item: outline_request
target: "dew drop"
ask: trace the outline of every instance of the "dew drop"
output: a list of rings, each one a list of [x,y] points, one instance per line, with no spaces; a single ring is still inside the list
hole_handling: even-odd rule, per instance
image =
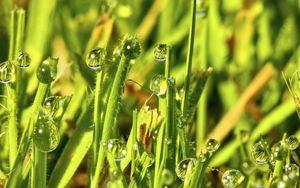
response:
[[[88,67],[94,70],[99,70],[103,65],[105,61],[106,55],[106,50],[102,48],[96,48],[92,50],[87,54],[86,59],[86,63]]]
[[[180,162],[177,165],[175,170],[178,177],[180,179],[183,181],[185,180],[186,174],[188,169],[188,165],[190,164],[193,170],[195,166],[197,161],[195,160],[197,159],[191,158],[187,158],[189,159],[185,159]]]
[[[283,147],[282,146],[281,141],[276,143],[271,147],[271,161],[275,163],[277,159],[278,160],[283,160],[285,158],[286,154],[286,152],[285,152]]]
[[[223,174],[222,179],[222,183],[224,187],[229,188],[233,188],[237,187],[242,183],[245,178],[243,174],[238,170],[233,169],[229,169],[231,170],[228,170]]]
[[[165,168],[162,172],[162,180],[164,185],[172,185],[175,179],[173,174],[170,170],[166,169]]]
[[[107,151],[111,153],[115,160],[115,161],[119,161],[123,160],[123,159],[126,155],[127,154],[126,149],[126,145],[124,141],[119,139],[111,139],[107,141],[107,143],[106,148],[107,146]]]
[[[14,78],[14,74],[15,70],[13,64],[8,61],[7,61],[0,63],[0,83],[2,83],[6,84],[11,82]]]
[[[206,147],[207,151],[212,153],[218,150],[219,146],[220,146],[218,141],[214,139],[209,139],[206,144]]]
[[[61,118],[64,112],[64,108],[66,105],[67,103],[68,105],[71,99],[71,96],[50,96],[45,99],[45,101],[43,105],[45,110],[56,120],[57,118]]]
[[[167,48],[168,48],[166,44],[159,44],[155,47],[154,52],[154,57],[157,61],[162,62],[166,60],[167,52]]]
[[[122,176],[122,173],[118,170],[111,168],[109,169],[109,173],[111,180],[117,181],[115,180],[120,180]]]
[[[198,160],[203,163],[205,162],[207,158],[206,155],[201,153],[198,157]]]
[[[140,43],[139,42],[136,37],[125,37],[125,40],[123,42],[123,54],[124,54],[126,58],[131,59],[135,59],[140,55],[141,51]]]
[[[266,164],[268,160],[268,155],[264,148],[263,149],[263,145],[259,142],[257,143],[252,146],[251,155],[254,161],[258,164]]]
[[[150,84],[150,89],[155,95],[160,96],[165,95],[167,90],[167,85],[166,78],[162,75],[157,75],[153,77]]]
[[[54,121],[50,119],[46,116],[40,114],[39,116],[36,124],[33,131],[33,141],[35,145],[40,151],[45,152],[50,152],[54,150],[58,146],[60,138],[60,135]]]
[[[297,137],[293,136],[291,136],[285,139],[285,143],[289,150],[294,150],[298,148],[299,144],[299,139],[298,141]]]
[[[56,77],[57,73],[57,69],[58,59],[50,57],[49,57],[40,64],[37,70],[36,74],[39,81],[46,84],[50,84]]]
[[[22,69],[25,69],[29,67],[31,62],[31,59],[28,53],[21,51],[17,54],[16,62],[17,66]]]
[[[196,3],[196,15],[199,17],[205,17],[207,16],[208,8],[207,2],[204,0],[197,0]]]
[[[290,164],[286,164],[285,166],[285,170],[287,174],[290,179],[294,179],[294,178],[299,176],[299,166],[295,164],[291,163]]]

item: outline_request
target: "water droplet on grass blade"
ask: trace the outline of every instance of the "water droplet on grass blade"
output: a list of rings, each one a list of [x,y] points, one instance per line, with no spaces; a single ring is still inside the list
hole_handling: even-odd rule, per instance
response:
[[[39,117],[34,128],[32,137],[35,145],[40,151],[44,152],[48,152],[53,151],[57,147],[59,143],[60,137],[58,129],[55,124],[55,122],[48,117],[43,114],[40,113]]]
[[[28,53],[21,51],[17,54],[16,63],[16,64],[19,68],[24,69],[28,68],[30,66],[31,60],[31,59]]]
[[[192,168],[192,170],[193,170],[195,166],[197,161],[195,160],[197,159],[191,158],[187,158],[189,159],[185,159],[180,162],[177,165],[175,170],[178,177],[183,181],[185,180],[186,174],[188,169],[188,165],[190,164]]]
[[[284,168],[285,168],[285,170],[289,178],[293,179],[294,178],[297,176],[299,176],[299,166],[295,164],[291,163],[290,164],[286,164]]]
[[[38,80],[42,83],[49,84],[53,81],[55,80],[57,73],[57,69],[58,59],[56,58],[49,57],[40,64],[37,70],[37,76]]]
[[[166,44],[159,44],[155,47],[154,52],[154,57],[157,61],[161,62],[166,60],[168,47]]]
[[[238,170],[233,169],[229,169],[231,170],[228,170],[223,174],[222,179],[222,183],[224,187],[229,188],[233,188],[237,187],[242,183],[245,178],[243,174]]]
[[[266,164],[268,160],[268,155],[264,148],[263,149],[263,145],[261,143],[257,143],[252,146],[251,155],[254,161],[258,164]]]
[[[297,137],[293,136],[291,136],[285,139],[285,143],[289,150],[294,150],[298,148],[299,144],[299,139],[298,141]]]
[[[107,151],[111,153],[115,160],[115,161],[119,161],[123,160],[123,159],[126,155],[127,154],[126,149],[126,145],[124,141],[119,139],[111,139],[107,141],[107,143],[106,148],[107,146]]]
[[[160,96],[165,95],[167,90],[167,85],[166,78],[162,75],[157,75],[153,77],[150,84],[150,89],[155,95]]]
[[[162,180],[164,185],[171,185],[174,181],[175,179],[173,174],[170,170],[166,169],[165,168],[162,172]]]
[[[219,147],[220,146],[218,141],[214,139],[209,139],[206,144],[206,147],[207,151],[212,153],[213,152],[217,151]]]
[[[208,6],[207,1],[203,0],[197,0],[196,3],[196,15],[199,17],[206,17],[207,15],[208,10]]]
[[[6,62],[2,62],[0,65],[0,83],[2,83],[6,84],[12,81],[14,78],[15,69],[13,64],[11,62],[7,61]]]
[[[129,36],[125,37],[124,41],[123,42],[123,54],[124,54],[126,58],[131,59],[135,59],[140,55],[141,51],[141,50],[140,44],[136,37],[127,37]]]
[[[206,159],[206,155],[201,153],[198,157],[198,160],[203,163],[205,162],[207,158]]]
[[[96,48],[92,50],[87,54],[86,59],[86,63],[88,67],[94,70],[96,70],[100,69],[103,65],[105,61],[106,55],[106,50],[102,48]]]

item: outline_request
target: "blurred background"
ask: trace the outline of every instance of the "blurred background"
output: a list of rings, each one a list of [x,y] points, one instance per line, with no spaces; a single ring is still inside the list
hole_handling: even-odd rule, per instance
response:
[[[197,0],[197,10],[193,65],[193,72],[212,66],[213,72],[206,85],[200,100],[193,128],[190,133],[191,140],[195,141],[195,145],[200,146],[208,135],[217,135],[222,141],[222,148],[215,157],[212,163],[216,166],[225,165],[234,166],[237,155],[233,155],[238,148],[238,141],[235,133],[241,129],[249,131],[253,142],[261,135],[267,135],[271,144],[278,141],[284,132],[295,135],[300,139],[299,120],[293,98],[300,96],[297,74],[300,54],[299,42],[300,24],[300,0],[275,1],[271,0]],[[185,78],[185,63],[187,54],[189,29],[191,22],[191,1],[183,0],[96,0],[92,1],[76,0],[47,0],[43,1],[35,0],[0,0],[0,62],[6,61],[8,56],[10,10],[19,7],[26,9],[26,29],[24,50],[31,55],[32,63],[22,81],[23,88],[21,105],[25,107],[31,105],[37,86],[35,71],[42,60],[49,56],[59,57],[58,79],[52,85],[51,93],[58,95],[74,95],[72,100],[76,100],[77,110],[70,115],[65,129],[72,132],[71,122],[75,122],[86,92],[94,87],[95,73],[85,65],[85,55],[92,49],[98,46],[107,48],[111,57],[114,49],[125,34],[136,34],[142,45],[142,54],[135,62],[128,77],[120,115],[120,122],[124,139],[130,130],[132,110],[142,105],[150,97],[149,82],[153,76],[164,72],[164,64],[155,61],[153,54],[154,47],[160,43],[166,43],[172,47],[172,71],[171,75],[175,78],[178,91],[182,88]],[[282,71],[291,83],[291,89],[295,91],[293,97],[289,92],[282,75]],[[234,107],[240,112],[221,122]],[[156,108],[156,101],[153,97],[149,104],[152,108]],[[226,127],[231,127],[228,135],[219,130]],[[2,92],[4,87],[0,85]]]

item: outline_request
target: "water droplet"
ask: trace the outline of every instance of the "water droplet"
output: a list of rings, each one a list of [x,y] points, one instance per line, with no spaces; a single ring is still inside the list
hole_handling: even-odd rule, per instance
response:
[[[6,62],[2,62],[0,65],[0,83],[2,83],[6,84],[10,82],[14,79],[14,74],[15,70],[13,64],[11,62],[7,61]]]
[[[111,180],[120,180],[122,177],[122,172],[118,170],[111,168],[109,169],[109,173]]]
[[[40,112],[39,115],[39,116],[33,131],[33,135],[32,137],[35,145],[40,151],[45,152],[49,152],[54,150],[58,146],[60,138],[60,135],[54,121],[50,118],[44,114]]]
[[[106,57],[106,50],[102,48],[96,48],[92,50],[87,54],[86,59],[86,63],[88,67],[94,70],[96,70],[100,69],[103,65],[105,61]]]
[[[157,140],[158,132],[157,128],[155,131],[154,129],[152,136],[152,138],[155,142]]]
[[[258,143],[257,143],[252,146],[251,155],[254,161],[258,164],[266,164],[268,160],[268,155],[263,146],[259,141]]]
[[[157,75],[153,77],[150,84],[150,89],[155,95],[160,96],[165,95],[167,90],[167,85],[166,78],[162,75]]]
[[[165,44],[159,44],[155,47],[154,52],[154,57],[156,60],[161,62],[166,60],[167,52],[167,48],[169,47]]]
[[[22,69],[25,69],[29,67],[31,62],[31,59],[28,53],[21,51],[17,54],[16,62],[17,66]]]
[[[113,156],[115,160],[115,161],[119,161],[123,160],[123,159],[126,155],[127,154],[126,149],[126,145],[124,141],[119,139],[110,139],[109,141],[108,139],[107,146],[107,151],[111,153]]]
[[[255,171],[252,176],[253,176],[253,178],[250,183],[253,186],[251,187],[258,188],[264,188],[264,184],[266,180],[265,174],[263,172],[259,171]]]
[[[127,36],[123,42],[123,54],[124,54],[126,58],[131,59],[135,59],[140,55],[141,51],[140,43],[139,42],[136,37],[129,37]]]
[[[285,152],[283,147],[282,146],[281,141],[276,143],[271,147],[271,162],[272,160],[275,164],[276,160],[283,160],[285,158],[286,154],[286,152]]]
[[[297,176],[299,176],[299,166],[295,164],[291,163],[290,164],[286,164],[285,166],[285,170],[287,174],[290,179],[293,179]]]
[[[178,177],[183,181],[185,180],[186,173],[187,173],[189,163],[191,166],[192,164],[192,170],[195,166],[197,161],[195,161],[197,160],[193,158],[189,158],[187,159],[182,160],[178,165],[177,165],[175,170]]]
[[[245,178],[243,174],[238,170],[233,169],[229,169],[231,170],[228,170],[223,174],[222,179],[222,183],[224,187],[229,188],[233,188],[237,187],[242,183]]]
[[[199,17],[205,17],[207,16],[208,8],[207,1],[203,0],[197,0],[196,3],[196,15]]]
[[[49,57],[40,64],[37,70],[37,77],[39,81],[46,84],[50,84],[56,77],[57,73],[57,69],[58,59],[50,57]]]
[[[206,159],[206,155],[201,153],[198,157],[198,160],[203,163],[204,162],[205,162],[207,158]]]
[[[294,150],[298,148],[299,144],[299,139],[298,141],[297,137],[293,136],[291,136],[285,139],[285,143],[289,150]]]
[[[206,148],[208,152],[214,152],[218,150],[219,146],[220,146],[218,141],[214,139],[209,139],[206,144]]]
[[[71,101],[71,96],[51,96],[46,98],[43,106],[46,111],[47,112],[56,120],[57,118],[61,118],[64,112],[64,108],[68,103],[69,105],[70,99]]]
[[[250,175],[255,169],[255,167],[252,161],[248,160],[246,162],[245,160],[242,164],[242,167],[241,168],[244,173],[248,175]]]
[[[118,46],[114,49],[113,54],[113,62],[119,62],[121,58],[122,54],[122,51],[121,46]]]
[[[172,183],[173,183],[175,179],[173,174],[170,170],[166,169],[165,168],[162,172],[162,180],[164,185],[172,185]]]
[[[281,180],[282,181],[275,182],[272,187],[275,188],[287,188],[286,183],[285,182]]]

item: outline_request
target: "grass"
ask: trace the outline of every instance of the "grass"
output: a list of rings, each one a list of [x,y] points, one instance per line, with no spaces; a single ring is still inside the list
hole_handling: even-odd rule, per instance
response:
[[[0,187],[14,188],[19,187],[91,187],[152,187],[156,188],[167,187],[195,188],[200,187],[282,187],[299,187],[299,98],[299,63],[300,51],[298,34],[300,30],[298,25],[300,4],[295,0],[285,2],[245,1],[180,0],[143,1],[139,0],[109,1],[105,0],[93,1],[14,1],[4,0],[0,5],[0,14],[3,20],[0,24],[0,94]]]

